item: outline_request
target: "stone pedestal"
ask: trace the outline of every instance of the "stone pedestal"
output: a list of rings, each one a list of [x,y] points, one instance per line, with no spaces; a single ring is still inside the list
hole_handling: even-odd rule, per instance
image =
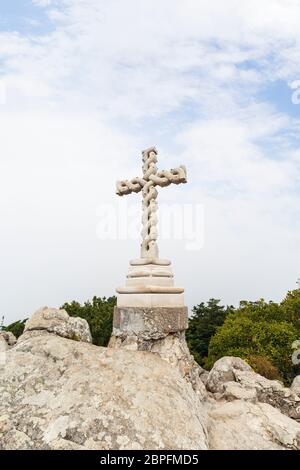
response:
[[[111,348],[122,348],[132,350],[152,352],[160,355],[160,357],[179,369],[180,373],[187,379],[202,397],[205,393],[205,389],[200,377],[203,371],[194,360],[189,351],[185,338],[185,331],[188,326],[188,310],[184,303],[184,288],[174,286],[173,275],[170,261],[158,259],[140,259],[131,261],[126,281],[125,286],[117,288],[117,305],[114,310],[113,331],[109,346]]]
[[[171,333],[175,333],[185,331],[188,326],[188,314],[187,307],[156,307],[152,308],[146,307],[115,307],[114,313],[113,330],[113,335],[125,341],[131,338],[138,341],[140,346],[143,342],[160,339]],[[142,346],[136,349],[143,349]]]
[[[177,367],[184,378],[191,383],[195,391],[199,394],[201,399],[205,394],[205,388],[200,378],[203,370],[194,360],[189,351],[185,338],[185,331],[188,326],[188,312],[187,307],[156,307],[152,308],[132,307],[120,307],[116,306],[114,310],[113,333],[109,345],[110,348],[116,348],[141,351],[145,351],[158,354],[162,359],[167,361],[173,366]]]
[[[143,308],[162,307],[171,307],[173,308],[184,307],[184,289],[181,287],[174,287],[173,274],[170,261],[158,259],[138,259],[130,261],[130,264],[125,286],[117,288],[117,303],[118,307],[139,307]]]

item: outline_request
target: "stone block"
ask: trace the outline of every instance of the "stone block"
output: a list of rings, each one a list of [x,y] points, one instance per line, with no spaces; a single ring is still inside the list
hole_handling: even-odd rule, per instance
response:
[[[164,337],[168,334],[186,330],[188,326],[188,312],[187,307],[168,308],[168,307],[145,308],[135,307],[130,308],[126,307],[115,307],[114,313],[113,330],[113,335],[118,336],[137,336],[145,339],[158,338]]]

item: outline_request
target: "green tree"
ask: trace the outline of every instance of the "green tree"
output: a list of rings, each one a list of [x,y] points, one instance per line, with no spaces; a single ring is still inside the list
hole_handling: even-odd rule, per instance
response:
[[[284,300],[282,301],[281,306],[285,316],[287,320],[294,324],[296,328],[300,329],[300,289],[295,289],[297,290],[289,291],[287,294]]]
[[[210,299],[207,303],[207,305],[203,302],[193,308],[193,313],[189,321],[189,327],[186,333],[187,341],[191,352],[194,356],[195,360],[203,367],[208,354],[209,343],[217,328],[223,324],[226,317],[230,312],[233,312],[234,308],[232,307],[226,307],[219,305],[220,300],[214,299]]]
[[[238,356],[244,359],[255,368],[257,368],[257,361],[253,360],[254,356],[267,359],[271,366],[275,367],[284,381],[288,384],[296,374],[296,369],[292,362],[291,355],[292,353],[291,346],[294,341],[299,338],[299,330],[295,324],[291,321],[291,314],[280,304],[272,302],[267,303],[262,299],[256,302],[250,302],[242,301],[239,308],[234,313],[230,313],[225,320],[224,324],[218,329],[215,335],[210,341],[208,358],[205,365],[210,368],[216,360],[223,356]]]
[[[65,303],[61,308],[65,309],[70,316],[84,318],[89,324],[93,340],[93,343],[99,346],[107,346],[112,332],[113,316],[113,311],[116,304],[116,297],[111,297],[107,298],[105,297],[101,298],[94,296],[91,302],[87,301],[82,305],[78,302],[74,301],[70,303]]]
[[[14,334],[16,338],[17,338],[22,335],[24,330],[27,319],[23,320],[20,320],[13,323],[5,327],[4,325],[3,329],[4,331],[8,331]]]

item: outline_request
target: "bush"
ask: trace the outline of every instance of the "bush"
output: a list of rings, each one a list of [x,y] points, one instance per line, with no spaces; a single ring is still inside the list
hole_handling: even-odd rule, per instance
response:
[[[22,335],[24,330],[27,319],[24,320],[18,321],[17,321],[3,328],[4,331],[8,331],[14,334],[15,337],[17,338]]]
[[[205,306],[203,302],[193,308],[193,314],[189,321],[189,326],[186,332],[186,336],[189,348],[195,359],[203,367],[208,354],[208,348],[211,337],[215,334],[217,327],[222,325],[228,313],[233,312],[233,307],[225,307],[219,305],[220,300],[210,299]]]
[[[300,330],[300,289],[295,289],[297,290],[289,291],[288,293],[283,301],[282,300],[281,307],[282,311],[288,321],[294,324],[295,327]]]
[[[291,315],[280,305],[272,302],[266,303],[263,299],[256,302],[241,302],[240,307],[235,312],[228,315],[224,323],[217,331],[215,335],[210,341],[208,358],[205,365],[210,369],[216,360],[225,355],[232,356],[238,356],[247,361],[251,362],[251,357],[256,356],[264,357],[278,370],[282,379],[288,384],[296,374],[296,368],[292,363],[292,342],[299,338],[299,330],[291,320]]]
[[[61,308],[66,310],[70,316],[83,318],[88,322],[91,332],[93,340],[93,343],[99,346],[107,346],[112,332],[113,318],[113,311],[116,304],[116,297],[104,298],[93,297],[92,302],[88,301],[82,305],[75,301],[69,303],[65,303]]]
[[[253,368],[255,372],[271,380],[280,380],[281,378],[279,371],[270,361],[270,360],[265,357],[261,356],[250,355],[247,360],[247,361],[252,368]]]

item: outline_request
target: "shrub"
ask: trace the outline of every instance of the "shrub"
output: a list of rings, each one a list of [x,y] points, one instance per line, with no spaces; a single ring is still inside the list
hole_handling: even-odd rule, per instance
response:
[[[17,321],[3,328],[4,331],[8,331],[14,334],[15,337],[17,338],[22,335],[24,330],[27,319],[23,320]]]
[[[253,368],[255,372],[271,380],[280,380],[281,378],[278,368],[277,368],[272,364],[270,360],[265,357],[261,356],[254,355],[250,355],[247,360],[247,361],[252,368]]]
[[[61,308],[65,309],[70,316],[83,318],[88,322],[91,332],[93,340],[93,343],[99,346],[107,346],[112,332],[113,316],[113,311],[116,304],[116,297],[104,298],[106,297],[101,298],[94,296],[91,302],[87,301],[82,305],[75,301],[69,303],[65,303]]]
[[[217,327],[222,325],[228,313],[233,311],[233,307],[225,307],[219,305],[220,300],[210,299],[205,306],[203,302],[193,308],[193,312],[192,316],[189,320],[189,326],[186,332],[186,336],[189,348],[195,359],[201,366],[204,366],[206,358],[208,354],[208,348],[211,337],[215,334]]]
[[[262,299],[256,302],[241,302],[240,307],[235,312],[228,315],[223,325],[217,329],[216,333],[210,342],[208,358],[205,365],[210,368],[216,360],[225,355],[234,356],[238,356],[250,362],[251,356],[258,356],[266,358],[279,372],[282,379],[288,384],[297,373],[291,359],[292,351],[291,347],[293,342],[299,338],[299,331],[295,325],[289,320],[290,316],[283,310],[282,306],[272,302],[267,303]]]

